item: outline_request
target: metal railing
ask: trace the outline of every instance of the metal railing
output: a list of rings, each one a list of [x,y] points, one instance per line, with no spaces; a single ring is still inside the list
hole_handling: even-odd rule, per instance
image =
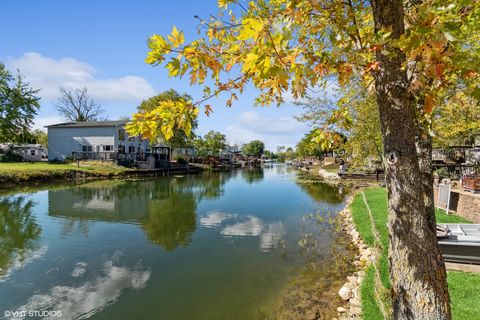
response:
[[[74,152],[72,153],[72,157],[77,160],[94,160],[109,161],[113,161],[117,159],[117,153],[115,152],[105,151],[103,152]]]
[[[458,180],[466,176],[480,176],[480,165],[462,164],[433,164],[433,170],[441,175],[445,175],[449,178]]]

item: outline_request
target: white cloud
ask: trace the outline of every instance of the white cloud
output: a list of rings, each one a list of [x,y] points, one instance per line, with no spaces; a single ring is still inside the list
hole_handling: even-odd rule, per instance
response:
[[[148,81],[141,77],[130,75],[117,78],[99,78],[97,70],[90,64],[71,58],[64,58],[56,59],[44,56],[35,52],[28,52],[19,57],[6,59],[7,69],[14,70],[18,68],[34,88],[41,88],[40,96],[46,101],[55,101],[59,95],[59,87],[69,87],[76,88],[87,87],[91,96],[96,100],[104,103],[113,101],[130,102],[138,102],[145,98],[155,94],[154,88]]]
[[[263,116],[259,113],[254,111],[247,111],[238,116],[239,123],[230,125],[226,127],[225,131],[227,139],[230,143],[235,143],[240,144],[248,142],[252,140],[260,140],[264,142],[268,150],[275,150],[277,146],[283,145],[286,146],[294,146],[303,136],[308,130],[308,126],[304,123],[298,121],[294,118],[290,116]]]

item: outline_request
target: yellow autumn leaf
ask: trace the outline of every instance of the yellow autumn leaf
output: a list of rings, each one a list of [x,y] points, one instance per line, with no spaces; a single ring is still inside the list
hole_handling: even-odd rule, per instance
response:
[[[176,48],[180,46],[184,43],[184,35],[182,31],[178,31],[178,29],[174,26],[173,25],[172,34],[168,36],[168,38],[174,47],[176,47]]]
[[[247,54],[245,59],[243,62],[242,72],[247,72],[251,71],[255,72],[257,60],[258,60],[258,55],[256,54],[257,53],[251,52]]]
[[[178,59],[174,58],[172,58],[170,62],[166,65],[166,67],[169,71],[169,76],[175,76],[179,74],[180,68],[180,62]]]
[[[227,6],[231,0],[218,0],[217,3],[218,3],[218,7],[221,8],[227,8]]]
[[[237,37],[240,40],[247,40],[251,38],[253,38],[258,35],[258,33],[262,30],[264,25],[262,21],[258,19],[250,18],[245,18],[242,22],[242,27]]]

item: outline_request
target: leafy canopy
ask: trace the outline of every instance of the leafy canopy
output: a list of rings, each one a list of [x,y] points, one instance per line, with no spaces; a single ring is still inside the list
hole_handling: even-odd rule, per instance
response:
[[[137,113],[133,115],[133,120],[125,126],[130,135],[136,136],[140,135],[145,138],[155,141],[160,134],[166,142],[173,138],[178,130],[182,130],[187,136],[191,135],[194,121],[198,118],[199,109],[192,106],[191,101],[188,101],[180,97],[179,99],[175,101],[171,100],[161,101],[157,107],[150,111]]]
[[[32,89],[19,72],[15,77],[6,69],[4,64],[0,62],[0,142],[27,142],[31,137],[30,128],[37,113],[40,107],[38,94],[39,90]]]
[[[221,150],[224,150],[226,146],[226,136],[219,132],[211,130],[204,136],[203,140],[200,139],[201,143],[198,144],[202,151],[203,148],[205,156],[219,156]]]
[[[263,155],[265,148],[265,146],[263,142],[259,140],[253,140],[248,143],[243,145],[241,150],[244,155],[249,156],[255,156],[259,157]]]
[[[174,147],[181,147],[191,144],[191,137],[198,126],[198,113],[195,108],[186,106],[193,99],[187,93],[180,94],[174,90],[170,89],[141,102],[137,108],[139,112],[137,116],[129,127],[136,135],[139,131],[134,128],[139,119],[143,119],[150,117],[153,121],[157,121],[158,125],[152,131],[153,137],[149,136],[150,140],[167,141]],[[169,107],[183,113],[183,119],[172,119],[172,121],[163,121],[164,112],[168,112]],[[185,108],[177,108],[172,106],[176,103],[185,103]],[[147,137],[145,133],[142,136]],[[154,119],[162,119],[158,121]]]
[[[480,103],[477,101],[461,93],[458,93],[452,97],[440,108],[434,113],[434,123],[433,127],[435,135],[434,136],[434,142],[436,145],[445,147],[455,145],[470,145],[474,143],[476,137],[480,136]]]
[[[184,113],[195,112],[200,104],[222,92],[230,94],[226,103],[229,107],[249,82],[260,91],[255,103],[260,105],[281,104],[287,91],[295,98],[305,97],[312,89],[323,90],[332,80],[342,86],[348,85],[354,79],[365,82],[363,86],[373,94],[373,81],[382,67],[375,57],[378,51],[383,55],[395,55],[398,50],[408,58],[405,67],[409,73],[410,90],[421,106],[417,116],[429,118],[435,106],[448,95],[449,90],[461,82],[464,93],[480,99],[480,92],[478,72],[480,68],[479,50],[480,42],[480,7],[478,3],[467,0],[428,0],[405,4],[406,33],[398,39],[391,38],[391,30],[381,30],[375,33],[370,3],[366,0],[328,0],[324,1],[302,0],[263,0],[251,1],[245,6],[239,0],[220,0],[218,14],[205,20],[199,17],[199,31],[201,35],[198,39],[187,43],[182,31],[174,27],[168,36],[154,35],[149,38],[148,45],[150,49],[145,62],[152,65],[164,65],[170,76],[179,77],[188,76],[192,85],[204,85],[204,97],[195,103],[189,101],[172,103],[169,107],[180,120]],[[157,117],[138,117],[133,121],[143,123],[136,126],[136,132],[150,134],[152,126],[149,122],[153,120],[164,121],[170,126],[174,125],[174,121],[160,119],[164,115]],[[329,124],[347,125],[349,121],[342,124],[348,113],[345,109],[350,101],[346,101],[328,120]],[[205,112],[209,114],[212,110],[211,105],[204,105]]]

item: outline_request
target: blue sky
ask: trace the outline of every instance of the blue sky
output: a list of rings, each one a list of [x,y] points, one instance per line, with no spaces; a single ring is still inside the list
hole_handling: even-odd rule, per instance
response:
[[[201,88],[189,86],[188,79],[182,80],[168,77],[166,70],[161,67],[151,67],[143,62],[147,51],[146,41],[149,35],[156,33],[164,35],[170,33],[173,25],[184,31],[187,41],[198,37],[196,28],[197,22],[192,16],[206,17],[211,13],[216,13],[216,0],[137,0],[133,1],[89,0],[2,0],[2,12],[0,22],[0,59],[13,72],[17,67],[35,88],[41,88],[42,106],[36,121],[37,127],[63,121],[54,108],[59,86],[74,87],[87,87],[93,98],[102,104],[111,119],[132,114],[141,100],[169,88],[188,93],[196,100],[201,97]],[[269,149],[274,150],[277,145],[293,146],[309,130],[308,126],[295,120],[293,116],[301,112],[300,108],[289,103],[280,107],[254,108],[255,89],[248,89],[231,108],[225,107],[223,97],[210,100],[215,112],[210,117],[200,116],[198,134],[204,135],[208,130],[216,130],[226,134],[230,143],[240,143],[255,139],[263,140]]]

